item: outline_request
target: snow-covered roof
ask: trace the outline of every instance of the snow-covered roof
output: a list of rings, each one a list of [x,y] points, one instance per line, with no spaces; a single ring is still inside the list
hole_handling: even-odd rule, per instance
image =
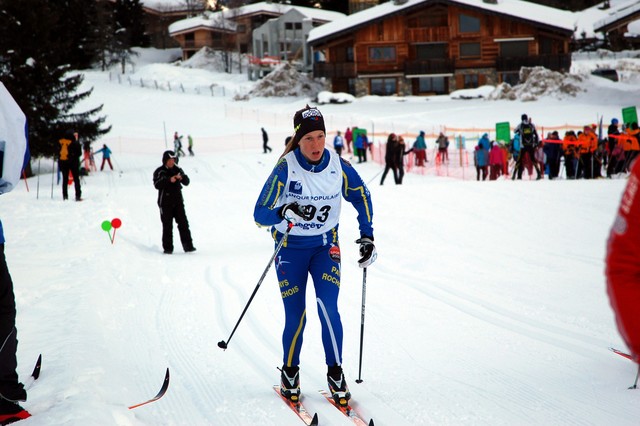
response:
[[[232,9],[228,9],[217,13],[222,13],[225,18],[235,18],[240,16],[253,14],[261,12],[268,12],[281,15],[292,9],[296,9],[306,16],[314,20],[329,22],[346,17],[343,13],[321,9],[266,2],[260,2]]]
[[[237,26],[236,22],[223,18],[222,15],[214,13],[206,13],[202,15],[177,21],[171,24],[168,29],[170,35],[175,35],[188,30],[193,30],[197,28],[204,28],[235,32]]]
[[[447,0],[452,3],[484,10],[494,13],[511,16],[528,21],[535,22],[559,29],[573,32],[575,23],[575,17],[573,13],[546,6],[536,4],[521,0],[497,0],[496,4],[487,3],[482,0]],[[404,4],[395,4],[393,0],[353,14],[339,20],[331,22],[313,29],[308,37],[310,43],[324,38],[336,33],[340,33],[359,26],[382,18],[388,15],[397,13],[420,5],[429,3],[433,0],[409,0]]]
[[[306,7],[294,6],[290,5],[261,2],[233,9],[229,9],[217,12],[206,13],[202,16],[180,20],[174,23],[169,26],[169,33],[172,35],[185,31],[203,27],[228,30],[237,28],[234,20],[242,16],[264,12],[271,13],[275,15],[283,15],[293,9],[299,12],[303,15],[313,20],[328,22],[346,17],[342,13]]]
[[[185,0],[140,0],[141,5],[146,8],[162,12],[173,11],[187,11],[188,9],[187,5]],[[202,7],[199,9],[203,9]]]
[[[613,7],[607,11],[608,15],[594,23],[594,31],[599,31],[603,28],[619,20],[624,19],[632,15],[640,12],[640,0],[631,0],[630,2],[624,3],[617,7]]]

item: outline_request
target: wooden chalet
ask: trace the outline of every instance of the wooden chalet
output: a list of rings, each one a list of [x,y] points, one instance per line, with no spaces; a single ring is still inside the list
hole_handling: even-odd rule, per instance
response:
[[[178,47],[178,43],[169,33],[169,26],[173,23],[184,19],[197,13],[202,13],[205,9],[204,4],[195,3],[189,7],[174,5],[165,5],[160,2],[154,2],[148,1],[143,4],[143,9],[145,13],[145,27],[152,47],[163,49],[165,48]]]
[[[628,28],[629,24],[640,19],[640,2],[629,5],[624,5],[623,7],[613,10],[610,15],[594,24],[594,31],[602,33],[607,41],[609,46],[612,50],[637,49],[640,45],[640,37],[629,34]]]
[[[196,17],[185,19],[174,23],[169,26],[169,32],[171,36],[180,45],[182,52],[182,59],[187,60],[203,47],[209,47],[213,49],[226,51],[235,50],[238,42],[238,38],[237,34],[238,26],[235,22],[225,19],[220,13],[211,13]]]
[[[314,49],[314,78],[324,77],[330,80],[333,92],[347,92],[357,96],[368,95],[418,95],[445,94],[455,90],[502,82],[517,83],[521,66],[540,66],[559,71],[568,71],[571,64],[569,46],[573,33],[572,13],[519,0],[394,0],[362,11],[312,30],[307,43]]]
[[[325,23],[344,16],[342,13],[268,2],[260,2],[218,12],[207,13],[195,18],[188,19],[174,23],[169,28],[170,35],[179,43],[183,51],[183,59],[187,59],[204,46],[217,48],[221,45],[226,46],[233,45],[241,53],[252,53],[253,45],[253,31],[272,19],[280,17],[292,9],[298,9],[311,20],[313,26],[321,25]]]

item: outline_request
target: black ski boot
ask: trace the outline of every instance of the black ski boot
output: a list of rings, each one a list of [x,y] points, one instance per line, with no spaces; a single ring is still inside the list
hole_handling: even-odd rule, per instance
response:
[[[297,404],[300,400],[300,393],[299,370],[298,366],[289,367],[283,366],[281,370],[281,395],[290,401]]]
[[[341,366],[336,365],[334,366],[329,366],[328,369],[327,377],[329,389],[336,404],[343,407],[348,405],[351,395],[346,382]]]

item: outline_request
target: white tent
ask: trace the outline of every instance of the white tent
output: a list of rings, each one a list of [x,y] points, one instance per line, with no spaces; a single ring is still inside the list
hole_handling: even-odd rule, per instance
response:
[[[26,117],[4,85],[0,81],[0,194],[8,192],[12,190],[20,179],[24,164],[27,151]]]

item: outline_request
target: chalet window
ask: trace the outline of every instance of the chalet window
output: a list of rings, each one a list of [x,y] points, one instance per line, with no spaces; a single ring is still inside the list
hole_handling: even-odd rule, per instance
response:
[[[294,29],[299,30],[303,29],[302,28],[302,23],[300,22],[295,22],[294,25]]]
[[[460,43],[460,58],[481,58],[481,46],[479,42],[475,42],[473,43]]]
[[[354,62],[354,49],[352,46],[345,48],[346,62]]]
[[[447,93],[446,88],[446,77],[423,77],[418,79],[419,89],[419,93],[430,93],[443,94]]]
[[[459,17],[459,33],[476,33],[480,32],[480,19],[472,16],[461,14]]]
[[[479,85],[479,78],[478,74],[467,74],[465,75],[464,76],[464,87],[465,89],[472,88],[477,88]]]
[[[543,37],[542,36],[539,40],[539,53],[543,55],[553,54],[553,40],[549,38]]]
[[[285,30],[293,30],[293,23],[291,22],[285,22]]]
[[[528,41],[512,41],[510,42],[500,42],[500,57],[524,57],[528,56]]]
[[[387,46],[385,47],[369,47],[369,62],[396,62],[396,48],[393,46]]]
[[[429,43],[425,44],[415,45],[416,53],[416,60],[444,59],[448,57],[447,51],[448,45],[447,43]]]
[[[371,95],[382,95],[380,96],[395,95],[397,92],[397,83],[396,78],[372,78],[370,81],[370,91]]]

